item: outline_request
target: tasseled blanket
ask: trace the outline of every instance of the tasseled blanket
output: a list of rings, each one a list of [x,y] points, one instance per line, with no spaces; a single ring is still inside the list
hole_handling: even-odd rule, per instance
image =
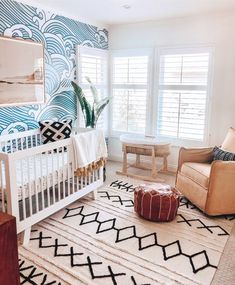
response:
[[[107,148],[104,136],[102,130],[92,130],[86,132],[80,133],[74,136],[72,136],[74,153],[74,164],[76,169],[75,174],[78,176],[87,176],[93,170],[97,169],[104,166],[107,155]]]

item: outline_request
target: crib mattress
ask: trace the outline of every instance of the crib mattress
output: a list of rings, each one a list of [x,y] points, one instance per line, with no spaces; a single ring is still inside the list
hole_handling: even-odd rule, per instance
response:
[[[46,155],[47,154],[42,154],[31,157],[29,159],[25,159],[16,162],[16,169],[17,191],[18,199],[20,200],[36,194],[57,184],[67,179],[72,176],[71,169],[71,164],[68,168],[68,157],[67,152],[63,153],[54,153]],[[6,190],[5,174],[4,176],[5,169],[3,169],[3,178],[1,182],[1,192]]]

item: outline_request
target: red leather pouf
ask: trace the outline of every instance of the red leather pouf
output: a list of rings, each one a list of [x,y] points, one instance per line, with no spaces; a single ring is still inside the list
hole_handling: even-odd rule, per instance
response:
[[[173,220],[176,216],[179,204],[180,193],[174,188],[169,185],[157,184],[147,185],[143,184],[135,188],[134,197],[134,208],[137,213],[144,218],[149,220],[163,222],[169,221]]]

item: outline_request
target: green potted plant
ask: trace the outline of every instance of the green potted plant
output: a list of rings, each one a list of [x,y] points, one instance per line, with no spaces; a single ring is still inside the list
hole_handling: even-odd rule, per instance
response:
[[[86,79],[89,83],[91,92],[93,96],[93,102],[91,105],[88,101],[81,87],[73,81],[71,83],[73,87],[76,96],[77,96],[84,118],[86,127],[96,128],[96,125],[99,118],[101,114],[104,109],[108,104],[110,100],[110,97],[106,97],[102,99],[100,97],[96,88],[89,78],[90,77],[86,77]]]

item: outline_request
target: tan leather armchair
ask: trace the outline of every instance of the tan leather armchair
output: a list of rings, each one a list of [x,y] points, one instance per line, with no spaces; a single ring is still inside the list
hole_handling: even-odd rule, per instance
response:
[[[178,168],[176,179],[176,189],[180,191],[183,195],[204,212],[209,215],[235,214],[235,161],[213,161],[213,148],[202,148],[192,149],[180,148]]]

